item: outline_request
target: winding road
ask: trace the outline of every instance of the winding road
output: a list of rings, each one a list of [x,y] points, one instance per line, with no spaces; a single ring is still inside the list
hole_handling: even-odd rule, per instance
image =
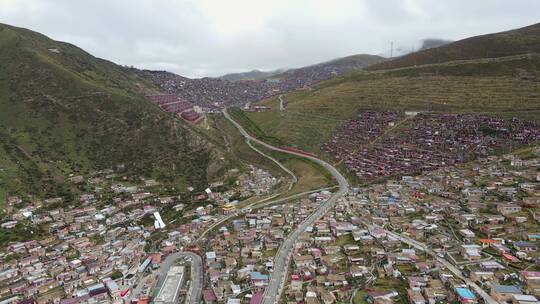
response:
[[[321,218],[332,207],[338,199],[347,193],[349,186],[347,181],[336,168],[324,161],[316,157],[280,148],[270,145],[255,138],[245,131],[242,126],[231,118],[226,109],[224,109],[223,114],[239,131],[245,138],[247,142],[252,141],[272,150],[290,154],[309,159],[321,165],[333,175],[339,185],[339,190],[329,199],[320,205],[318,209],[313,213],[303,222],[288,236],[280,247],[274,259],[274,270],[270,277],[269,285],[265,290],[262,304],[269,304],[278,303],[285,284],[287,280],[288,269],[293,250],[293,246],[303,232],[317,220]],[[432,256],[439,262],[452,272],[455,276],[462,280],[477,293],[482,297],[485,303],[490,304],[498,303],[487,293],[483,289],[468,278],[464,276],[461,270],[447,260],[439,256],[422,243],[402,235],[385,229],[387,234],[411,246],[427,253]]]
[[[324,202],[306,219],[291,233],[287,237],[280,247],[274,259],[274,270],[270,277],[269,284],[265,290],[262,304],[271,304],[279,302],[280,297],[287,279],[287,274],[294,245],[300,236],[308,227],[312,225],[334,206],[337,200],[347,193],[349,186],[348,182],[345,178],[336,168],[324,161],[318,158],[313,156],[276,147],[259,140],[253,137],[238,123],[232,119],[225,108],[223,114],[239,131],[244,136],[247,141],[252,141],[269,149],[289,154],[308,159],[319,164],[329,171],[339,184],[339,190],[332,195],[328,200]]]
[[[320,192],[326,190],[331,190],[337,187],[326,187],[299,193],[295,194],[282,198],[270,200],[282,194],[280,193],[272,196],[262,200],[252,203],[238,210],[233,213],[227,215],[220,218],[215,222],[211,224],[208,228],[204,230],[196,241],[196,243],[203,241],[205,237],[208,233],[232,219],[241,215],[251,212],[251,211],[272,205],[282,202],[295,199],[312,193]]]

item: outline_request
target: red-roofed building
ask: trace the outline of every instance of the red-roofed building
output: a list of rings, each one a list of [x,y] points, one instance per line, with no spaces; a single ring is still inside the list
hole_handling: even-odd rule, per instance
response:
[[[262,303],[263,298],[263,294],[262,292],[258,292],[253,295],[250,301],[250,304],[258,304]]]
[[[503,258],[508,261],[511,262],[519,262],[519,259],[515,257],[514,256],[507,253],[503,253],[505,254],[502,254]]]
[[[492,239],[480,239],[479,241],[484,249],[485,248],[486,248],[492,245],[492,244],[496,244],[497,242],[496,240]]]
[[[209,289],[203,291],[203,297],[204,303],[208,304],[211,303],[216,303],[217,299],[213,291]]]
[[[182,112],[180,116],[181,116],[181,118],[191,123],[194,123],[198,121],[201,117],[199,114],[191,110],[187,110],[189,111]]]

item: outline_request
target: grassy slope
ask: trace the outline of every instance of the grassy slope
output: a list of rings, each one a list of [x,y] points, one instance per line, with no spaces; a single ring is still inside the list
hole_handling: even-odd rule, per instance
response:
[[[252,164],[269,171],[275,176],[282,176],[289,177],[284,171],[272,162],[252,150],[245,142],[242,136],[230,122],[225,119],[221,114],[209,116],[209,129],[202,127],[200,130],[209,136],[213,142],[227,152],[230,159],[235,160],[237,165],[245,164],[243,165]],[[269,150],[259,145],[253,143],[258,149],[278,160],[295,173],[299,180],[291,190],[287,191],[287,195],[298,193],[314,189],[333,185],[331,178],[323,168],[314,163],[298,157],[294,157],[290,155]],[[235,118],[243,112],[233,110]]]
[[[458,60],[467,60],[483,58],[491,58],[508,56],[533,52],[540,52],[540,23],[513,30],[498,33],[472,37],[451,43],[440,47],[424,50],[406,55],[393,60],[377,64],[367,68],[370,70],[376,70],[396,68],[409,66],[440,63]]]
[[[319,148],[344,121],[352,117],[361,109],[385,109],[420,110],[466,112],[485,112],[503,116],[516,116],[540,122],[540,83],[535,77],[540,67],[540,58],[536,56],[516,56],[508,58],[456,62],[413,68],[406,68],[375,72],[361,72],[321,83],[309,91],[296,91],[285,96],[286,110],[280,113],[275,97],[261,102],[272,106],[273,112],[247,113],[244,126],[252,124],[251,129],[258,128],[266,138],[271,138],[275,142],[284,143],[319,153]],[[521,77],[528,74],[529,78]]]
[[[156,177],[166,180],[203,187],[207,179],[207,166],[212,157],[206,144],[167,114],[145,100],[139,92],[150,85],[121,67],[94,57],[72,45],[54,41],[40,34],[27,30],[0,24],[0,135],[0,195],[29,193],[44,196],[62,194],[64,177],[70,173],[86,173],[97,169],[110,168],[123,163],[130,174]],[[61,53],[50,52],[48,48],[57,48]]]

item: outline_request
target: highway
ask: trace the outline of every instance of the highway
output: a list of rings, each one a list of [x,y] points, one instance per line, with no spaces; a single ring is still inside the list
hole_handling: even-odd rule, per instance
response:
[[[263,304],[278,303],[285,284],[287,280],[287,275],[294,244],[295,244],[299,237],[304,231],[333,207],[338,199],[347,193],[349,186],[348,182],[338,170],[326,162],[316,157],[276,147],[259,140],[253,137],[243,129],[243,127],[231,118],[226,109],[224,109],[223,114],[239,131],[247,140],[255,142],[269,149],[305,158],[319,164],[332,174],[339,186],[339,190],[332,195],[328,200],[324,202],[305,220],[293,232],[289,234],[280,247],[274,259],[274,270],[270,277],[269,284],[264,293]]]
[[[159,276],[158,283],[155,288],[159,288],[160,285],[164,280],[169,270],[175,263],[178,259],[186,257],[191,257],[191,275],[190,279],[191,283],[188,291],[185,303],[194,304],[200,303],[202,293],[203,283],[203,277],[202,258],[198,255],[194,253],[190,252],[178,252],[170,255],[161,263],[159,271]]]

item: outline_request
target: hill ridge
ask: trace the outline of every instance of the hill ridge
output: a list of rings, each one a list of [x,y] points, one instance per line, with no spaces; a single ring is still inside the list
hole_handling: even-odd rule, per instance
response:
[[[529,53],[540,52],[540,23],[535,24],[516,29],[489,34],[470,37],[441,46],[418,51],[384,62],[369,66],[367,70],[379,70],[418,65],[448,62],[448,61],[477,59],[482,58],[493,58],[509,56]]]

